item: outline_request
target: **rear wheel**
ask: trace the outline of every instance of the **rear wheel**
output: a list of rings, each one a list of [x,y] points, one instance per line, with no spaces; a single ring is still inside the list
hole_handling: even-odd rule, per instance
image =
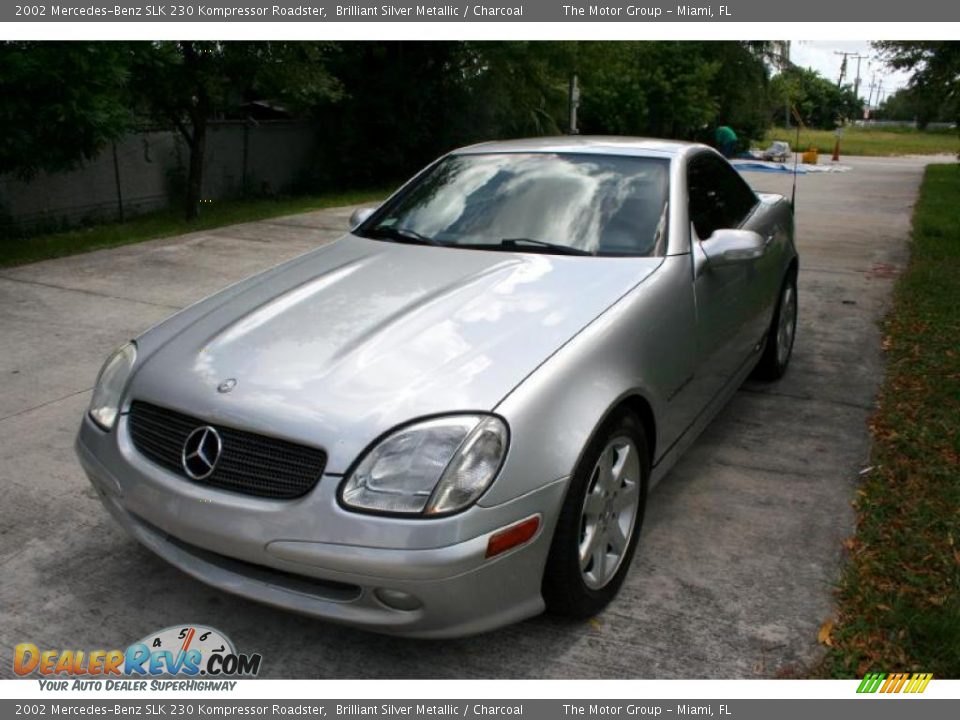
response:
[[[792,353],[796,330],[798,310],[796,274],[790,271],[783,284],[775,313],[768,334],[763,354],[754,372],[756,378],[766,380],[776,380],[782,377],[786,372]]]
[[[635,551],[645,510],[650,462],[645,432],[639,420],[632,414],[620,412],[605,423],[590,444],[573,476],[557,525],[543,581],[543,594],[549,610],[572,617],[583,618],[595,615],[613,599],[623,582]]]

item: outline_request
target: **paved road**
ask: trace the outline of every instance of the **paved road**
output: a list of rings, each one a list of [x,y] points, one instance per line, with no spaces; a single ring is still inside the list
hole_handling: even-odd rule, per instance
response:
[[[652,496],[638,556],[620,597],[602,616],[584,624],[543,617],[474,639],[434,642],[384,638],[280,612],[209,589],[155,558],[118,530],[95,499],[72,453],[72,442],[99,365],[113,347],[176,310],[236,280],[338,236],[350,209],[331,210],[231,227],[0,271],[0,578],[0,676],[11,676],[12,645],[27,640],[49,648],[121,648],[152,630],[192,620],[223,629],[243,651],[262,651],[268,677],[537,677],[554,678],[767,677],[816,659],[816,629],[831,613],[831,588],[842,562],[842,542],[853,530],[850,500],[869,445],[866,425],[882,370],[878,326],[896,274],[905,261],[908,224],[924,160],[857,159],[852,173],[801,176],[798,199],[801,319],[794,365],[778,385],[747,384]],[[789,192],[788,176],[753,174],[747,177],[757,188]]]

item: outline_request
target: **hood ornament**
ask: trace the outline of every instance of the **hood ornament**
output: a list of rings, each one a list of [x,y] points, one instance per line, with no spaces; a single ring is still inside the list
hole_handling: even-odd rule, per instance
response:
[[[234,378],[228,378],[223,381],[218,385],[217,390],[220,393],[228,393],[234,389],[237,384],[237,380]]]

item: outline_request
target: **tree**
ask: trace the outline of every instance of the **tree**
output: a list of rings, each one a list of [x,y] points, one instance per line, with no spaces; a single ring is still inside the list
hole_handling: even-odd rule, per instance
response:
[[[945,111],[960,125],[960,43],[953,41],[882,41],[873,44],[891,68],[912,71],[910,86],[916,97],[924,100],[928,114],[938,116]],[[935,112],[930,106],[935,106]]]
[[[887,97],[871,114],[872,119],[882,120],[903,121],[913,122],[917,119],[918,111],[917,99],[910,88],[901,88]]]
[[[713,130],[720,124],[731,125],[745,138],[759,135],[767,126],[766,102],[768,77],[764,61],[765,43],[741,42],[665,42],[611,42],[580,43],[578,58],[583,97],[582,112],[584,132],[647,135],[712,142]]]
[[[332,43],[261,43],[239,42],[230,43],[181,41],[140,44],[132,47],[133,88],[144,111],[164,123],[170,123],[180,132],[189,149],[189,164],[185,202],[186,219],[193,219],[198,215],[202,192],[207,127],[210,119],[226,113],[245,99],[253,97],[270,97],[300,107],[313,107],[323,102],[336,100],[340,94],[339,85],[327,70],[328,56],[336,49]]]
[[[573,43],[536,42],[406,41],[401,42],[342,43],[329,68],[343,86],[344,100],[335,107],[327,106],[314,115],[323,131],[324,156],[317,165],[328,173],[328,184],[380,185],[402,179],[442,153],[460,145],[501,137],[557,134],[566,130],[567,92]]]
[[[770,83],[768,65],[779,59],[778,51],[771,42],[748,41],[734,42],[714,42],[697,43],[705,60],[717,64],[718,68],[710,85],[710,92],[717,102],[717,115],[709,131],[709,136],[698,139],[713,141],[713,126],[726,125],[733,127],[743,140],[762,137],[771,122],[767,111]]]
[[[463,83],[465,93],[471,98],[470,111],[475,119],[471,133],[475,134],[485,125],[495,136],[544,135],[558,134],[568,130],[568,85],[571,75],[576,70],[578,43],[568,42],[505,41],[501,42],[460,42],[458,52],[459,66],[457,72]]]
[[[918,129],[924,129],[931,122],[937,121],[944,122],[949,122],[955,117],[953,104],[927,86],[913,86],[900,89],[886,98],[872,114],[873,119],[916,122]]]
[[[14,173],[23,179],[28,179],[39,171],[53,172],[71,169],[81,162],[95,156],[105,144],[126,132],[133,120],[126,91],[129,68],[126,46],[120,43],[31,42],[2,42],[0,46],[0,98],[0,171]]]
[[[838,87],[815,71],[794,66],[784,70],[771,81],[770,94],[770,117],[778,116],[782,113],[784,105],[788,103],[796,109],[805,124],[813,128],[828,129],[836,128],[838,121],[862,117],[863,103],[850,86]]]
[[[581,44],[579,62],[582,85],[582,124],[584,133],[607,133],[678,138],[694,137],[700,129],[715,120],[719,109],[718,99],[711,91],[711,85],[719,70],[719,63],[706,58],[686,42],[589,42]]]
[[[176,129],[189,149],[185,204],[187,218],[196,217],[202,194],[208,122],[216,118],[241,117],[240,107],[250,100],[270,100],[314,121],[319,139],[312,187],[381,185],[398,180],[451,147],[498,137],[559,134],[568,129],[568,84],[574,72],[581,78],[580,130],[584,133],[646,135],[685,139],[710,139],[717,124],[732,125],[743,137],[758,136],[766,122],[769,91],[773,89],[764,61],[770,42],[517,42],[164,42],[140,43],[0,44],[3,134],[0,138],[3,166],[23,173],[65,167],[92,156],[107,142],[139,123]],[[827,91],[798,71],[794,84],[816,108],[820,91],[843,95],[826,82]],[[822,113],[832,123],[839,100]]]

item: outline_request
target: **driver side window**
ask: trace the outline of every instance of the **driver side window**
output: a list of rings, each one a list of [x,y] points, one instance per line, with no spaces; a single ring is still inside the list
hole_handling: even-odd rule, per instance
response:
[[[738,228],[743,222],[757,203],[757,198],[736,171],[720,159],[711,155],[700,155],[692,160],[688,168],[688,204],[690,217],[699,238],[704,240],[710,237],[716,230],[724,228]]]

